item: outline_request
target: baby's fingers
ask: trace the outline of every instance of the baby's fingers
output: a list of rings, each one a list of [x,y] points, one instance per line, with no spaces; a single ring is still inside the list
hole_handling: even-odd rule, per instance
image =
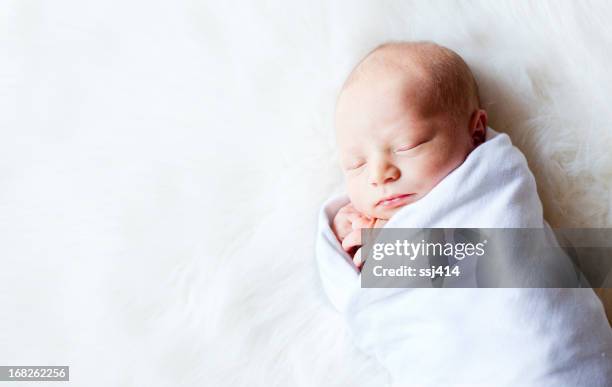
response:
[[[349,204],[348,204],[344,206],[339,209],[338,214],[343,214],[347,215],[349,214],[358,213],[358,212],[353,206],[350,202]]]
[[[356,252],[353,258],[353,262],[357,268],[361,269],[361,266],[362,268],[364,262],[362,261],[361,252],[361,248],[359,248]]]
[[[353,248],[357,246],[361,246],[361,231],[359,230],[354,230],[346,236],[342,242],[342,246],[344,250],[348,252],[349,251]]]
[[[332,230],[337,237],[340,241],[344,239],[351,231],[352,233],[352,223],[347,219],[337,219],[339,218],[335,219],[332,225]]]
[[[372,218],[368,218],[364,216],[361,216],[352,221],[352,228],[355,230],[365,228],[373,228],[375,223],[376,219]]]

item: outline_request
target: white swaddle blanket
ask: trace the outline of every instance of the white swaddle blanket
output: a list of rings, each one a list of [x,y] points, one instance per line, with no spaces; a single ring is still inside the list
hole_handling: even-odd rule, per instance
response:
[[[602,304],[591,289],[566,289],[404,288],[394,289],[360,288],[360,272],[352,264],[350,256],[343,251],[330,226],[333,216],[349,201],[345,195],[327,201],[321,210],[316,245],[316,259],[324,290],[335,308],[344,314],[354,341],[359,348],[378,359],[391,375],[395,386],[612,386],[612,331],[606,319]],[[423,198],[399,210],[384,227],[389,228],[536,228],[547,227],[533,177],[521,152],[512,145],[509,137],[488,128],[486,141],[474,150],[460,167],[454,170]]]

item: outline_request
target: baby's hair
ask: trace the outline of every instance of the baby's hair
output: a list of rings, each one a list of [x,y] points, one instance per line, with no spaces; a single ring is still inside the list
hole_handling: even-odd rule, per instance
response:
[[[385,69],[392,68],[422,76],[426,81],[427,95],[431,96],[431,105],[450,111],[456,117],[471,113],[475,109],[480,108],[480,99],[477,83],[468,65],[457,53],[448,48],[429,41],[390,41],[377,46],[366,55],[354,68],[342,87],[342,92],[366,76],[371,67],[376,65]]]

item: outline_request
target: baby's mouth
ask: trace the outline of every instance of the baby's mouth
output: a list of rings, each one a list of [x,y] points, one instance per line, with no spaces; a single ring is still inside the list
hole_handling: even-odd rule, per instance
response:
[[[387,208],[392,208],[400,206],[406,204],[410,197],[411,197],[415,194],[411,193],[412,194],[405,194],[393,195],[383,199],[379,201],[375,206],[379,206]]]

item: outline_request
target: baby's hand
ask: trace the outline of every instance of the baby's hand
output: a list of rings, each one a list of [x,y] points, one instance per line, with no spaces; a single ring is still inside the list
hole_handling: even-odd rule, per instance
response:
[[[351,248],[362,245],[361,238],[361,234],[360,229],[356,229],[348,235],[345,239],[347,245],[351,245],[350,249]],[[361,269],[364,263],[361,256],[361,246],[356,251],[353,257],[353,262],[358,269]],[[373,224],[369,225],[368,228],[383,228],[387,221],[382,219],[375,218]],[[343,243],[344,248],[345,243]]]
[[[368,228],[375,220],[364,215],[354,208],[352,204],[350,203],[341,208],[333,219],[332,226],[332,230],[340,242],[343,242],[350,233],[356,228]]]
[[[376,219],[368,217],[358,211],[349,203],[338,211],[332,223],[332,229],[338,239],[341,243],[344,250],[352,256],[354,256],[359,262],[354,261],[357,267],[361,267],[360,254],[356,254],[356,250],[361,246],[361,229],[375,227]]]

